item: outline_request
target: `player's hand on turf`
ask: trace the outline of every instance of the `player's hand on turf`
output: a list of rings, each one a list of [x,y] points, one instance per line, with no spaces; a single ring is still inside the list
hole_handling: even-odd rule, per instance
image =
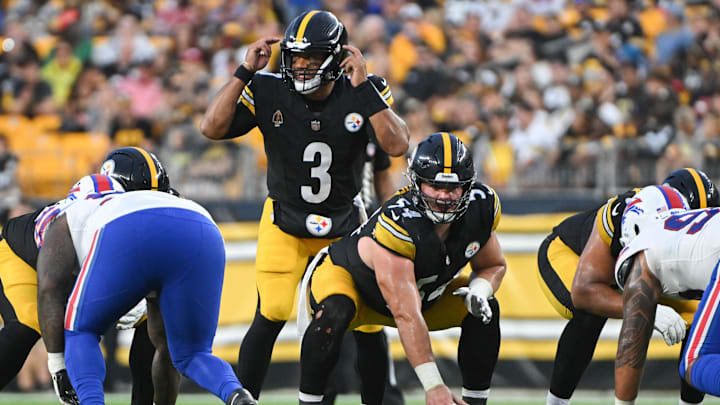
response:
[[[667,345],[670,346],[681,342],[685,336],[687,324],[685,320],[672,308],[666,305],[658,304],[656,310],[654,328],[661,333]]]
[[[342,61],[340,66],[345,68],[346,72],[350,73],[351,86],[356,87],[367,80],[367,73],[366,62],[360,50],[354,46],[348,45],[344,45],[343,48],[348,52],[348,56]]]
[[[480,318],[483,323],[487,324],[491,321],[493,314],[487,298],[482,294],[468,287],[461,287],[453,292],[453,295],[459,296],[463,298],[469,313],[476,318]]]
[[[426,405],[451,405],[453,404],[468,405],[465,401],[455,396],[446,385],[439,385],[431,389],[426,392]]]
[[[53,386],[60,403],[67,405],[79,405],[79,401],[75,391],[70,382],[70,380],[66,370],[62,369],[52,375]]]
[[[142,319],[147,313],[147,304],[145,299],[142,299],[139,303],[119,319],[116,324],[116,329],[121,330],[125,330],[134,328]]]
[[[249,45],[244,63],[247,69],[253,72],[263,69],[269,62],[271,54],[271,45],[280,41],[280,39],[275,37],[266,37],[260,39]]]

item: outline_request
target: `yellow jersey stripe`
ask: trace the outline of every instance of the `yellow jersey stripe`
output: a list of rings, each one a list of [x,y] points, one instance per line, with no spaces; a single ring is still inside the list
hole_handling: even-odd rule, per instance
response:
[[[254,115],[255,115],[255,106],[248,101],[245,97],[241,97],[241,101],[243,105],[245,105],[248,110]]]
[[[501,205],[498,194],[496,193],[494,189],[489,186],[487,186],[488,188],[491,192],[494,197],[494,217],[493,224],[491,230],[492,231],[494,231],[498,226],[500,221],[501,215]]]
[[[143,155],[150,170],[151,184],[151,189],[158,189],[158,168],[156,167],[154,159],[150,156],[148,152],[141,148],[133,147],[137,150]]]
[[[375,227],[374,234],[374,239],[380,244],[386,248],[395,252],[404,257],[414,260],[416,252],[415,246],[413,242],[398,238],[399,234],[393,232],[391,227],[378,221]]]
[[[248,95],[250,98],[254,100],[254,94],[247,84],[244,88],[243,93]]]
[[[692,176],[698,191],[699,204],[700,202],[699,208],[707,208],[706,193],[705,187],[699,174],[696,170],[691,168],[686,168]]]
[[[391,227],[397,232],[403,235],[408,238],[408,240],[412,241],[413,240],[409,238],[409,233],[403,228],[398,225],[392,220],[383,213],[382,212],[378,220],[386,224]]]
[[[296,42],[302,42],[302,38],[304,38],[305,31],[310,20],[315,14],[319,13],[319,11],[318,10],[314,10],[307,13],[301,22],[298,29],[296,37]]]
[[[392,106],[394,102],[394,99],[391,93],[390,96],[390,97],[385,100],[389,106]]]
[[[387,86],[386,87],[381,93],[380,91],[381,96],[385,96],[390,90],[390,88],[391,87]]]
[[[444,157],[443,168],[443,173],[451,173],[452,165],[452,156],[451,145],[449,135],[447,132],[442,132],[443,145]]]
[[[613,203],[618,197],[614,197],[611,199],[597,211],[596,218],[596,227],[599,234],[601,238],[608,246],[611,245],[614,234],[614,226],[611,220],[611,208]]]

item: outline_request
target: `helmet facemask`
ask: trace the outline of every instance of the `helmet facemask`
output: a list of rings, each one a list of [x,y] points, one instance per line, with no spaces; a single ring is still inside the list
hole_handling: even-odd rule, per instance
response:
[[[453,173],[438,173],[435,179],[429,179],[420,177],[412,170],[408,170],[408,176],[410,180],[412,193],[415,205],[423,211],[426,217],[436,224],[445,224],[453,222],[461,217],[467,210],[469,205],[472,186],[475,180],[475,176],[468,180],[463,181],[459,181],[457,174]],[[431,186],[437,188],[454,189],[461,186],[462,191],[460,197],[453,199],[444,199],[433,197],[423,192],[422,187],[423,182]]]
[[[311,94],[324,84],[334,81],[343,74],[344,68],[339,67],[340,62],[336,56],[331,52],[313,51],[305,51],[283,47],[281,59],[281,73],[286,82],[290,84],[292,89],[303,95]],[[306,59],[321,60],[321,64],[317,67],[293,68],[293,60],[302,53]],[[317,62],[311,62],[308,64],[317,66]]]

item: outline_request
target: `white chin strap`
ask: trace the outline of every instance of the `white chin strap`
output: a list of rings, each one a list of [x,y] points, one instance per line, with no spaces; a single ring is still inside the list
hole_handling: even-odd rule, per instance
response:
[[[444,212],[434,211],[426,207],[425,212],[426,216],[434,223],[449,223],[453,221],[457,215],[457,212]]]
[[[321,85],[322,80],[322,76],[325,70],[332,60],[333,57],[331,53],[325,60],[319,69],[317,74],[313,78],[309,80],[299,80],[293,79],[295,90],[301,94],[305,95],[310,94],[317,90]]]

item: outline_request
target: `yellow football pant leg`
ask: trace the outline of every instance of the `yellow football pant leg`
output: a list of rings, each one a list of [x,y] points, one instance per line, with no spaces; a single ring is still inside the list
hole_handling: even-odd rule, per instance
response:
[[[37,308],[37,276],[36,271],[15,254],[10,248],[5,239],[0,242],[0,280],[2,280],[3,292],[12,306],[20,323],[27,326],[40,333]]]
[[[572,319],[574,308],[571,297],[571,289],[573,280],[579,261],[579,256],[571,249],[556,235],[548,242],[547,238],[541,246],[538,252],[538,280],[541,288],[548,301],[559,314],[567,319]]]
[[[342,267],[334,264],[328,255],[323,262],[315,271],[312,276],[311,293],[315,302],[319,302],[332,295],[344,295],[353,301],[356,309],[355,314],[348,329],[366,331],[361,329],[371,325],[379,331],[380,325],[391,326],[396,326],[393,318],[381,314],[369,307],[361,297],[349,272]],[[452,292],[461,287],[469,285],[467,275],[461,275],[450,283],[447,289],[434,305],[422,314],[430,331],[431,330],[442,330],[461,325],[462,321],[468,313],[462,298],[452,295]]]
[[[256,259],[256,280],[260,303],[260,313],[269,320],[274,322],[287,321],[291,314],[295,300],[297,288],[308,263],[308,259],[318,253],[320,249],[330,244],[334,239],[299,238],[286,233],[273,223],[273,207],[272,200],[268,198],[265,202],[258,232],[258,243]]]

